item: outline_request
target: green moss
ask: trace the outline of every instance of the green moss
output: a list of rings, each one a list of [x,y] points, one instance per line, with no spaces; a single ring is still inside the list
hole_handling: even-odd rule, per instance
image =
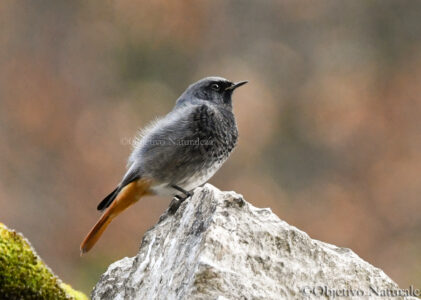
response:
[[[70,285],[63,283],[60,284],[61,288],[65,291],[68,296],[70,296],[70,299],[83,300],[88,300],[88,298],[86,295],[79,291],[73,289]]]
[[[62,283],[43,262],[35,252],[27,240],[21,234],[9,229],[0,222],[0,294],[3,299],[55,299],[59,300],[64,299],[85,300],[89,299],[83,294],[74,290],[68,285]]]

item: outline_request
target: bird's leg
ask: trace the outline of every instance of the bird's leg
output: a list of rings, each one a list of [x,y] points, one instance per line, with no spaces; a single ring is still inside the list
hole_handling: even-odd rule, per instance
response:
[[[170,204],[168,209],[168,213],[172,215],[175,214],[178,209],[183,201],[182,202],[182,197],[181,197],[177,195],[175,196],[174,196]]]
[[[180,200],[184,201],[185,200],[193,195],[191,192],[185,190],[177,185],[171,185],[171,187],[177,190],[185,195],[185,197],[184,198],[180,198]]]
[[[192,193],[187,191],[180,187],[176,185],[171,185],[171,187],[179,191],[184,194],[184,197],[177,195],[176,194],[170,204],[169,208],[169,212],[170,214],[174,214],[178,209],[182,202],[183,202],[188,198],[192,196]]]

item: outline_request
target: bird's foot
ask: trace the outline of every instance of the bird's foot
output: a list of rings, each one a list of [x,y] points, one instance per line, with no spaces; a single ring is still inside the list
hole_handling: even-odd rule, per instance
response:
[[[178,209],[183,202],[193,195],[193,193],[185,191],[184,191],[185,196],[183,197],[178,195],[174,196],[169,206],[168,212],[172,215],[175,214]]]

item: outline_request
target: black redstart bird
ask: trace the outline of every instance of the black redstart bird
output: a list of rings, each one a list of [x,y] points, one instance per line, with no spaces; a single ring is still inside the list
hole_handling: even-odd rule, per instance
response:
[[[99,220],[87,235],[81,245],[81,254],[89,251],[95,244],[111,221],[124,210],[146,195],[171,195],[180,203],[191,195],[191,191],[209,180],[228,158],[236,144],[238,136],[237,126],[232,109],[232,94],[235,89],[247,83],[247,81],[233,83],[221,77],[207,77],[189,86],[186,90],[178,99],[173,110],[164,117],[152,123],[141,132],[135,143],[134,148],[128,160],[128,169],[121,182],[98,206],[98,210],[105,211]]]

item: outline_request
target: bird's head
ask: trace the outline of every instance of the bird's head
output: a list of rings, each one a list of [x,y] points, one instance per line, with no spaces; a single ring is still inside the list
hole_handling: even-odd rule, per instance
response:
[[[207,77],[190,85],[177,101],[177,105],[182,105],[190,103],[196,103],[199,101],[208,101],[213,103],[213,104],[226,106],[228,107],[232,107],[232,95],[234,90],[239,87],[247,83],[247,81],[243,81],[235,83],[231,82],[224,78],[220,77]]]

